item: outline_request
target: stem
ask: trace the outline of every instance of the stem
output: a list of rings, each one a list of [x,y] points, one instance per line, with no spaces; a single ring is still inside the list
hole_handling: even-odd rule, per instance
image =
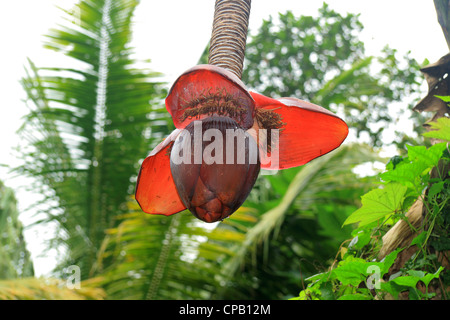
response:
[[[108,29],[111,24],[110,14],[112,5],[112,0],[105,0],[102,12],[102,23],[100,29],[100,42],[98,68],[98,74],[97,91],[94,124],[94,136],[95,140],[93,148],[93,152],[91,168],[92,172],[92,182],[90,194],[91,199],[90,206],[90,218],[88,228],[88,237],[92,245],[92,249],[89,257],[90,261],[89,265],[92,266],[95,260],[95,256],[102,238],[102,228],[99,226],[105,226],[105,208],[102,193],[102,185],[103,181],[102,172],[103,150],[103,142],[105,135],[106,107],[107,99],[107,89],[110,48],[109,50],[110,40]]]
[[[157,262],[150,279],[149,285],[146,291],[145,300],[153,300],[156,296],[160,287],[160,284],[166,269],[167,262],[170,257],[170,252],[174,241],[177,235],[181,215],[174,215],[171,221],[168,229],[166,233],[166,238],[162,245],[161,250]]]
[[[246,43],[251,3],[251,0],[216,0],[213,27],[210,45],[209,57],[208,64],[215,65],[227,69],[232,72],[241,79],[242,74]]]

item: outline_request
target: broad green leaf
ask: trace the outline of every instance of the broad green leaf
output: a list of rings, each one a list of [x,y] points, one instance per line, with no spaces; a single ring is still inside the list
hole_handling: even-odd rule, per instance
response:
[[[450,118],[444,117],[442,117],[437,119],[437,121],[433,122],[429,122],[429,126],[430,125],[432,130],[422,134],[426,137],[438,139],[448,141],[450,141]]]
[[[423,278],[426,274],[426,272],[421,270],[408,270],[407,272],[409,276],[420,278]]]
[[[380,176],[383,181],[395,181],[406,185],[414,189],[421,189],[422,180],[421,177],[429,172],[429,170],[437,165],[442,156],[443,151],[446,147],[446,143],[438,143],[427,149],[425,146],[407,146],[408,152],[408,157],[396,165],[395,169],[384,172]]]
[[[384,282],[383,280],[380,284],[381,290],[386,292],[390,294],[396,299],[398,298],[398,294],[403,291],[404,291],[404,287],[399,285],[398,285],[392,281]]]
[[[389,270],[395,261],[397,257],[397,256],[403,249],[404,248],[400,248],[393,251],[388,255],[381,261],[381,271],[380,269],[381,276],[382,276],[389,271]]]
[[[344,225],[359,222],[360,226],[366,225],[382,218],[385,218],[399,211],[403,202],[407,188],[407,187],[400,184],[391,182],[380,189],[373,190],[362,196],[361,202],[363,206],[354,212],[345,220]]]
[[[427,273],[421,270],[408,270],[408,275],[398,277],[392,280],[390,280],[399,285],[411,287],[415,288],[417,284],[418,281],[422,281],[428,288],[430,281],[434,279],[439,277],[440,274],[443,269],[442,265],[435,273]]]
[[[430,167],[436,166],[441,157],[443,152],[446,148],[446,143],[437,143],[428,148],[424,146],[407,146],[408,152],[408,159],[412,162],[423,162]]]
[[[432,198],[441,192],[443,189],[445,181],[441,181],[439,182],[433,183],[430,188],[428,192],[428,196],[430,199]]]
[[[365,232],[361,230],[362,231],[359,231],[357,235],[353,238],[348,247],[348,249],[356,250],[361,249],[370,242],[371,238],[371,234],[367,232]]]
[[[345,260],[341,261],[338,267],[332,270],[331,273],[332,278],[339,280],[343,286],[350,285],[357,286],[363,281],[368,280],[368,277],[374,274],[374,270],[378,270],[380,279],[387,272],[394,262],[397,256],[401,249],[397,249],[388,255],[383,261],[379,262],[370,262],[363,259],[357,258],[350,256]]]
[[[425,172],[431,168],[425,163],[423,162],[415,162],[411,163],[402,163],[397,166],[394,170],[385,172],[380,175],[381,179],[386,182],[398,182],[406,185],[414,189],[420,182],[420,178],[422,174],[427,173]]]
[[[422,232],[414,238],[411,242],[410,246],[414,245],[418,245],[420,248],[424,243],[424,242],[427,237],[427,232]]]
[[[415,288],[417,283],[420,279],[420,277],[412,276],[400,276],[390,281],[392,281],[398,285],[404,286],[411,287]]]
[[[368,271],[369,263],[363,260],[361,261],[345,261],[345,263],[332,271],[332,275],[337,279],[344,285],[349,285],[358,286],[361,282],[366,280]]]
[[[420,279],[425,285],[425,286],[429,287],[428,286],[432,279],[439,278],[440,274],[444,269],[441,265],[438,270],[434,273],[429,273],[424,276]]]

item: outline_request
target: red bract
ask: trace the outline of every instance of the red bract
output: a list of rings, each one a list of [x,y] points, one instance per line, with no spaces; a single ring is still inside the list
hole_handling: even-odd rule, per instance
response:
[[[166,100],[166,106],[171,115],[177,129],[155,148],[142,164],[136,187],[136,199],[145,213],[170,215],[188,209],[198,218],[207,222],[214,222],[226,218],[239,208],[246,199],[254,184],[260,169],[284,169],[304,164],[339,147],[348,134],[348,128],[344,121],[329,111],[319,106],[294,98],[273,99],[247,90],[242,82],[232,73],[222,68],[210,65],[199,65],[183,73],[173,85]]]
[[[199,65],[188,70],[177,79],[172,87],[166,100],[166,108],[172,116],[174,123],[177,128],[183,128],[189,124],[194,119],[202,119],[214,114],[228,116],[235,120],[242,128],[247,129],[253,126],[253,122],[255,105],[252,97],[245,87],[241,80],[232,73],[222,68],[211,65]]]

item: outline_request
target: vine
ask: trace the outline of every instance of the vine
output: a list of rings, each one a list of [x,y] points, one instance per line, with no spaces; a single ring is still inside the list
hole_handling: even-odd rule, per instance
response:
[[[450,164],[450,155],[448,145],[450,138],[450,119],[443,117],[430,124],[433,130],[423,135],[442,141],[428,148],[424,146],[407,146],[407,153],[404,157],[396,156],[387,163],[385,171],[379,175],[381,185],[361,197],[361,207],[350,215],[344,224],[359,224],[352,234],[352,239],[343,243],[333,264],[327,272],[314,275],[306,280],[306,286],[295,299],[337,299],[341,300],[350,299],[408,299],[412,300],[439,299],[450,299],[450,238],[450,179],[448,175]],[[391,248],[384,252],[392,226],[402,226],[409,237],[406,242],[401,242],[398,248]]]

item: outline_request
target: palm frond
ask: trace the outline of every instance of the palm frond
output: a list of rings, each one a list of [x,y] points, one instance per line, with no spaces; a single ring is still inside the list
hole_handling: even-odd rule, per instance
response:
[[[199,258],[198,246],[206,240],[211,231],[204,228],[198,222],[190,213],[184,212],[171,216],[143,215],[132,198],[129,203],[130,213],[124,216],[118,227],[109,229],[97,263],[95,272],[105,280],[104,286],[109,298],[116,299],[197,299],[208,298],[217,285],[217,280],[214,275],[215,270],[210,268],[210,263],[195,263]],[[223,232],[216,235],[223,241],[236,241],[234,237],[238,237],[239,242],[243,238],[241,234],[228,232]],[[223,254],[220,250],[210,250],[215,253]]]
[[[38,67],[30,61],[27,76],[21,81],[27,93],[30,111],[20,132],[27,145],[22,150],[23,165],[15,169],[19,173],[33,177],[37,182],[30,187],[43,194],[46,205],[40,208],[50,221],[56,220],[61,228],[61,243],[69,252],[69,264],[81,265],[83,277],[87,276],[105,235],[104,230],[115,225],[115,217],[126,212],[126,197],[132,193],[140,162],[158,141],[154,139],[169,132],[168,113],[162,108],[162,100],[165,94],[162,84],[158,80],[159,74],[136,66],[136,62],[131,56],[133,50],[130,44],[133,12],[139,1],[134,0],[104,1],[85,1],[78,2],[75,10],[65,13],[68,21],[77,11],[78,25],[69,22],[50,30],[46,37],[45,47],[68,57],[67,67]]]

